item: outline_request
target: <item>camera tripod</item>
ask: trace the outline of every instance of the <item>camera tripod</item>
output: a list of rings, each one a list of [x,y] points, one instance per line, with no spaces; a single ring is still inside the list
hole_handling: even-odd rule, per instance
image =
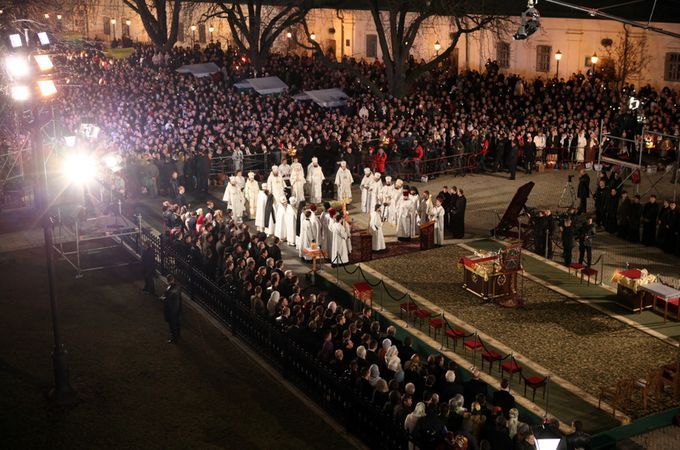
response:
[[[564,184],[561,195],[558,202],[558,208],[571,208],[575,206],[576,202],[576,193],[571,179],[567,179],[569,180]],[[569,204],[565,203],[565,199],[569,201]]]

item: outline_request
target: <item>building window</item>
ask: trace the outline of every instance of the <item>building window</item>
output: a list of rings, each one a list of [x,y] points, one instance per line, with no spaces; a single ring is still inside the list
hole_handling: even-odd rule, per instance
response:
[[[204,23],[202,23],[198,25],[199,38],[199,42],[201,43],[205,43],[207,42],[206,35],[206,27]]]
[[[110,20],[112,20],[108,17],[103,17],[103,33],[108,36],[111,35],[111,25]]]
[[[129,19],[125,18],[122,18],[121,21],[122,32],[123,36],[128,37],[130,37],[130,25],[127,24],[127,23]]]
[[[496,53],[496,61],[500,68],[510,68],[510,44],[506,42],[497,42]]]
[[[672,53],[668,52],[670,53],[666,53],[665,59],[664,74],[664,80],[667,81],[676,82],[680,81],[680,53]]]
[[[366,56],[369,58],[377,58],[377,35],[373,34],[367,34],[366,37]]]
[[[549,72],[550,68],[552,52],[552,47],[545,45],[538,45],[536,48],[536,72]]]

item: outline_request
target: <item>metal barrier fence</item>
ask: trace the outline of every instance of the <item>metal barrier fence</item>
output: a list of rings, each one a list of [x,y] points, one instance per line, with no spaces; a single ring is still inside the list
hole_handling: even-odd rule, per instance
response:
[[[218,285],[201,271],[177,253],[171,242],[154,234],[146,228],[142,233],[142,239],[150,243],[155,252],[157,265],[162,274],[173,274],[191,299],[201,305],[205,310],[230,329],[233,334],[246,342],[280,372],[282,376],[292,382],[312,398],[351,433],[357,436],[372,448],[400,449],[406,448],[408,437],[401,424],[395,422],[391,416],[383,412],[380,406],[374,405],[345,379],[335,374],[313,354],[303,348],[274,324],[255,314],[238,299],[233,287]],[[123,238],[130,247],[139,253],[142,247],[137,236],[127,236]]]

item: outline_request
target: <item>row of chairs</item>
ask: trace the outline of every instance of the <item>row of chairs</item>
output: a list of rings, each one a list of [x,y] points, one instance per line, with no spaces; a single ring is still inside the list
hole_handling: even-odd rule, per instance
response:
[[[522,373],[523,367],[511,356],[504,357],[497,352],[486,348],[476,334],[466,334],[463,330],[451,327],[443,317],[418,306],[415,302],[409,301],[400,304],[400,319],[406,314],[407,318],[412,318],[414,326],[418,322],[418,327],[422,328],[425,320],[428,325],[428,335],[437,340],[443,331],[447,348],[452,342],[452,347],[455,353],[458,341],[462,341],[464,356],[472,355],[474,362],[476,353],[479,352],[481,357],[481,370],[484,370],[485,363],[488,363],[488,373],[491,374],[494,364],[498,362],[498,370],[501,377],[507,374],[511,383],[515,373],[519,375],[520,379],[524,380],[524,397],[527,393],[527,388],[532,389],[532,400],[534,402],[537,390],[542,389],[544,399],[548,377],[536,376],[525,377]]]
[[[670,399],[676,402],[680,399],[680,355],[675,363],[662,366],[650,370],[645,378],[635,379],[630,378],[618,380],[615,385],[601,388],[598,401],[598,409],[604,400],[612,406],[612,414],[616,415],[617,410],[626,413],[633,413],[640,410],[644,415],[648,412],[651,406],[663,406],[665,400]]]

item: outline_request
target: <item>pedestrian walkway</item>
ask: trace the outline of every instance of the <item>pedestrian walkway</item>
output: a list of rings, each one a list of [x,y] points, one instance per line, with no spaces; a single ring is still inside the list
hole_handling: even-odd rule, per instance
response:
[[[616,293],[611,289],[591,283],[581,282],[577,276],[571,274],[563,267],[530,252],[523,252],[522,263],[526,272],[548,287],[575,300],[593,307],[604,313],[640,330],[663,340],[672,345],[680,346],[680,323],[669,319],[664,324],[663,316],[650,310],[646,310],[640,313],[634,313],[620,306],[616,301]],[[500,242],[490,239],[482,239],[466,243],[470,247],[478,250],[489,251],[495,251],[504,246]]]

